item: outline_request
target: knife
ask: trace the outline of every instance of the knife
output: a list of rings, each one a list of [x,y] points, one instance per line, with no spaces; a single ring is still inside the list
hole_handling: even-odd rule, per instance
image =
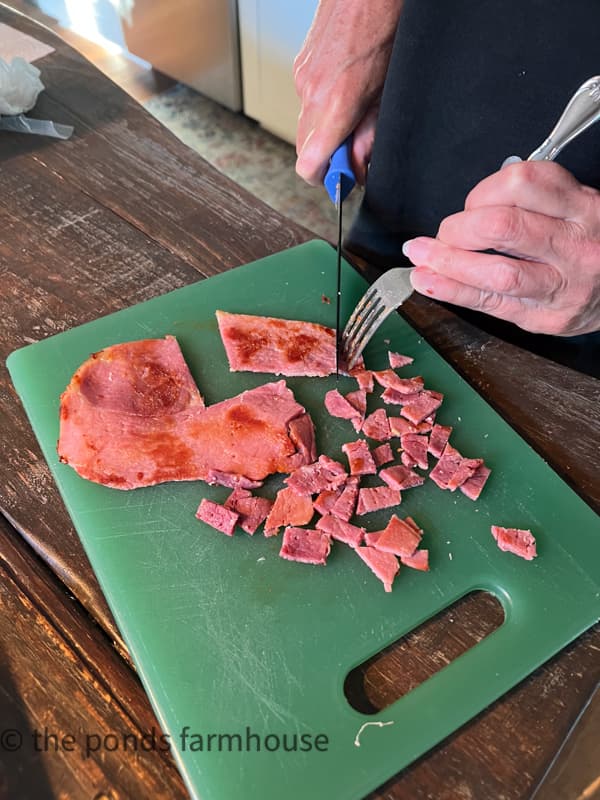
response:
[[[351,162],[352,134],[336,150],[331,157],[328,168],[323,180],[324,185],[330,198],[337,208],[338,218],[337,257],[337,282],[336,305],[336,381],[339,377],[339,357],[341,346],[340,313],[341,289],[342,224],[342,210],[343,202],[353,189],[356,183],[356,178],[352,169]]]

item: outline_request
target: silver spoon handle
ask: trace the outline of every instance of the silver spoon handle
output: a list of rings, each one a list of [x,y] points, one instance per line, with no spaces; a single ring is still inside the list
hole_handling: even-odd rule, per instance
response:
[[[566,145],[600,118],[600,76],[594,76],[585,81],[577,90],[567,105],[554,128],[546,140],[535,150],[531,153],[527,160],[531,161],[544,160],[552,161]]]

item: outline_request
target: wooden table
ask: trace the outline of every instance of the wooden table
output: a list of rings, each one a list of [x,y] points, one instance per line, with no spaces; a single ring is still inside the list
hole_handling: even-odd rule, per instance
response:
[[[183,285],[313,238],[309,232],[281,216],[214,170],[52,32],[0,5],[0,20],[53,45],[56,51],[38,62],[46,85],[35,114],[75,126],[75,136],[68,142],[0,133],[0,382],[0,507],[4,516],[0,518],[0,728],[39,733],[38,749],[23,747],[16,753],[0,737],[0,798],[186,798],[187,794],[169,752],[105,752],[83,757],[80,735],[115,730],[140,735],[159,728],[3,365],[7,355],[16,348]],[[599,677],[600,629],[597,625],[485,712],[371,795],[375,798],[504,798],[528,798]],[[600,508],[600,382],[495,339],[424,297],[408,302],[405,316],[562,476],[595,509]],[[443,616],[412,636],[410,647],[400,644],[367,671],[364,692],[373,704],[406,690],[396,676],[403,673],[413,686],[497,625],[494,609],[485,596],[464,602],[459,626],[448,627]]]

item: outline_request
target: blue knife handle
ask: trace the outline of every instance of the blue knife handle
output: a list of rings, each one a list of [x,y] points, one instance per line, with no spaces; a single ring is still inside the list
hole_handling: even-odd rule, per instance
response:
[[[352,169],[351,160],[352,134],[336,149],[332,156],[326,173],[323,182],[330,198],[335,205],[336,199],[336,189],[338,182],[341,184],[341,202],[350,194],[356,183],[356,178]]]

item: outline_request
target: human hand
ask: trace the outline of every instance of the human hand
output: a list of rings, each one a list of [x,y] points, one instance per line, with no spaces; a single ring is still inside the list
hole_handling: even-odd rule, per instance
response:
[[[359,183],[364,184],[373,143],[379,102],[403,0],[371,0],[368,4],[361,0],[320,0],[313,22],[303,46],[294,63],[294,78],[301,105],[297,134],[297,173],[310,184],[317,185],[321,182],[332,154],[350,133],[354,132],[351,157],[353,170]]]
[[[484,312],[513,323],[530,332],[569,336],[600,330],[600,192],[579,182],[563,167],[551,162],[521,162],[504,168],[481,181],[467,196],[464,210],[443,220],[435,238],[419,237],[405,243],[403,251],[416,267],[411,278],[415,290],[434,298]],[[478,252],[487,249],[499,251],[493,254]]]

